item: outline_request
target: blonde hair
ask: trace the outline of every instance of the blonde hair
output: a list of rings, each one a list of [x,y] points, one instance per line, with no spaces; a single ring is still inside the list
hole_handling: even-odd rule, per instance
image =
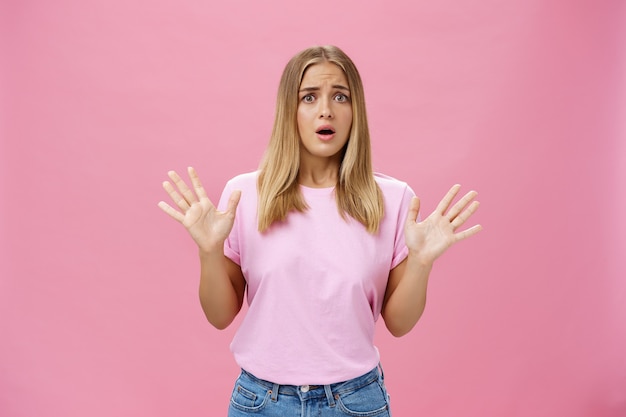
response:
[[[303,212],[309,209],[300,191],[298,180],[300,161],[300,139],[297,123],[298,93],[302,79],[307,68],[318,63],[330,62],[340,67],[346,75],[351,97],[353,120],[349,139],[344,149],[337,183],[335,189],[335,196],[340,214],[346,220],[346,214],[363,224],[370,233],[375,234],[378,230],[384,211],[382,192],[375,181],[372,170],[370,137],[366,113],[363,85],[357,69],[352,61],[345,53],[335,46],[319,46],[309,48],[297,54],[286,65],[279,84],[274,125],[267,150],[261,163],[258,181],[259,200],[258,209],[258,229],[262,232],[266,230],[276,221],[283,221],[291,210]]]

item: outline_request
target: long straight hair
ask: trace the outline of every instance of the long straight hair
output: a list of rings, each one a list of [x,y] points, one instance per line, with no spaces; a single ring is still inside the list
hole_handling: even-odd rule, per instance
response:
[[[267,150],[261,163],[257,186],[259,193],[258,216],[258,229],[262,232],[268,229],[273,223],[285,220],[289,212],[293,210],[304,212],[308,207],[299,188],[298,175],[300,164],[300,137],[297,124],[298,93],[305,71],[312,65],[327,62],[333,63],[341,68],[346,76],[351,95],[353,120],[349,138],[343,152],[337,183],[335,187],[335,197],[340,214],[345,220],[347,215],[362,223],[370,233],[375,234],[384,215],[384,206],[382,193],[373,176],[370,137],[367,119],[362,80],[354,63],[343,51],[334,46],[319,46],[309,48],[297,54],[286,65],[279,84],[274,125]]]

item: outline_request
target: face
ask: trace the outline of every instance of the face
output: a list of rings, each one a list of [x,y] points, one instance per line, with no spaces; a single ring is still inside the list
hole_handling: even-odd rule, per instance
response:
[[[312,160],[319,159],[326,159],[340,162],[341,152],[348,140],[352,124],[352,105],[346,76],[340,67],[332,63],[325,62],[312,65],[305,71],[299,90],[299,101],[297,113],[297,121],[301,147],[301,157]]]

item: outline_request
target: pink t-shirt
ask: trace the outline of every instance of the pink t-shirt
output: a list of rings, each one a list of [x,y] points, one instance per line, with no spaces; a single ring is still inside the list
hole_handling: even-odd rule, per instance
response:
[[[339,213],[334,197],[334,188],[311,188],[300,186],[309,208],[305,213],[291,212],[285,222],[275,223],[265,233],[259,233],[257,223],[257,171],[235,177],[227,183],[218,206],[223,211],[233,189],[242,191],[233,229],[224,246],[225,255],[240,265],[247,283],[247,299],[249,308],[230,346],[238,366],[260,378],[280,384],[299,385],[311,384],[320,385],[344,381],[365,374],[379,363],[379,353],[373,342],[375,323],[380,314],[389,272],[405,258],[408,252],[404,240],[404,224],[413,192],[407,184],[378,173],[374,176],[384,195],[385,214],[377,234],[371,235],[361,223],[351,218],[346,222]]]

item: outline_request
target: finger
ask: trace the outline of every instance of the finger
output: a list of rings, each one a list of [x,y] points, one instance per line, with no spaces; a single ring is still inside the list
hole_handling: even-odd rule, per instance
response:
[[[447,215],[451,221],[455,219],[461,212],[465,210],[468,205],[475,199],[478,194],[476,191],[470,191],[462,198],[458,202],[452,206]]]
[[[197,199],[194,194],[181,177],[174,171],[168,171],[168,175],[177,187],[180,192],[187,202],[190,207]]]
[[[479,207],[480,203],[477,201],[473,201],[470,205],[451,221],[451,224],[453,227],[455,229],[461,226],[476,212]]]
[[[455,239],[457,242],[467,238],[474,235],[482,230],[482,226],[480,225],[475,225],[470,228],[463,231],[455,234]]]
[[[455,184],[447,193],[437,206],[436,211],[440,213],[443,216],[449,207],[451,203],[457,194],[461,186],[459,184]]]
[[[188,174],[190,178],[195,191],[199,199],[206,198],[208,198],[207,194],[201,182],[197,173],[193,167],[188,167]]]
[[[162,209],[165,213],[169,215],[176,220],[182,223],[183,219],[184,219],[184,215],[173,208],[163,201],[158,202],[158,207]]]
[[[165,190],[169,195],[172,200],[181,210],[186,211],[190,207],[190,203],[176,191],[172,185],[168,181],[164,181],[162,185]]]
[[[231,193],[227,206],[227,210],[226,211],[231,214],[234,215],[239,202],[241,197],[241,192],[240,190],[236,190]]]
[[[407,223],[413,222],[413,223],[417,221],[419,211],[420,207],[420,201],[418,197],[413,197],[410,202],[407,218]]]

